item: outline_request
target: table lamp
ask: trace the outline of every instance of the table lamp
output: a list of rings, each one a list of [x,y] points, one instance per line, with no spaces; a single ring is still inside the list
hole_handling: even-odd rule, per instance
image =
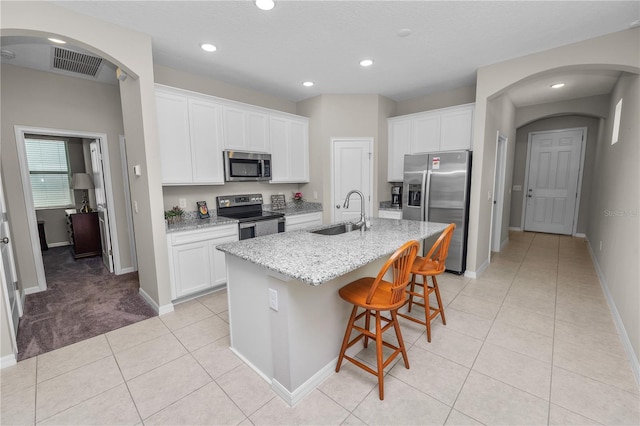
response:
[[[74,173],[72,179],[72,183],[71,185],[74,190],[83,190],[83,205],[80,211],[83,213],[87,213],[92,210],[88,204],[88,189],[94,189],[94,184],[92,178],[89,174],[85,173]]]

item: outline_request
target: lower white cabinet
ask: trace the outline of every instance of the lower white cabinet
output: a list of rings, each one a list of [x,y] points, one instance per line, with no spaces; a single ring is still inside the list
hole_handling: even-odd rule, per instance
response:
[[[170,261],[169,265],[172,297],[172,301],[189,295],[223,285],[226,281],[226,274],[225,255],[215,248],[220,244],[238,241],[238,229],[236,224],[216,226],[210,228],[175,232],[168,234],[167,242]]]
[[[378,217],[381,218],[392,219],[396,219],[401,220],[402,218],[402,211],[400,210],[395,211],[383,210],[379,210],[378,213]]]
[[[314,226],[322,225],[322,212],[315,212],[311,213],[301,214],[289,216],[285,216],[285,232],[293,231],[303,229]]]

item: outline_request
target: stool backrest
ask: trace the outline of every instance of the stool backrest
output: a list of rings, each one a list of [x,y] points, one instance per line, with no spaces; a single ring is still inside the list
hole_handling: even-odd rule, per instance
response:
[[[450,223],[441,234],[430,250],[425,258],[425,264],[429,263],[432,268],[435,263],[436,267],[435,271],[439,273],[444,272],[445,268],[445,262],[447,257],[452,236],[456,226],[455,223]]]
[[[411,268],[415,260],[419,246],[418,241],[412,240],[407,242],[395,251],[382,267],[379,273],[370,289],[367,299],[367,304],[371,303],[373,297],[380,282],[389,269],[392,268],[393,279],[392,280],[392,287],[390,304],[394,304],[405,299],[405,291],[410,279],[410,274]]]

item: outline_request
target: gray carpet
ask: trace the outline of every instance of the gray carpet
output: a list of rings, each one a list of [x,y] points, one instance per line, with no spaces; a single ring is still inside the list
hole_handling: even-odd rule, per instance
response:
[[[102,257],[96,257],[74,260],[68,247],[57,247],[42,252],[48,289],[46,291],[26,296],[24,313],[19,323],[17,340],[18,344],[18,360],[22,360],[99,335],[157,315],[138,293],[139,285],[137,272],[121,275],[110,274],[102,262]]]

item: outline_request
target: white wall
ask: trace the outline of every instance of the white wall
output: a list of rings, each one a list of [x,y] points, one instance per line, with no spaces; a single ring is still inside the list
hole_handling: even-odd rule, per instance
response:
[[[636,362],[635,367],[636,377],[640,379],[640,205],[640,116],[640,79],[638,75],[624,74],[617,83],[612,93],[609,108],[609,118],[603,121],[602,139],[597,147],[590,210],[591,214],[587,234],[588,239],[597,264],[601,280],[607,289],[624,329],[622,335],[623,340],[629,343],[627,350],[634,353]],[[616,103],[622,98],[623,103],[618,144],[611,145],[614,111]]]
[[[492,192],[493,178],[495,167],[496,136],[491,127],[495,127],[495,109],[502,107],[491,100],[519,81],[537,74],[549,74],[556,70],[571,67],[609,69],[639,73],[640,67],[640,27],[611,34],[479,68],[477,74],[476,104],[473,139],[474,160],[472,178],[467,265],[470,274],[479,273],[489,256],[489,232],[491,217],[491,205],[487,200],[487,195]],[[515,127],[506,132],[514,135]]]

